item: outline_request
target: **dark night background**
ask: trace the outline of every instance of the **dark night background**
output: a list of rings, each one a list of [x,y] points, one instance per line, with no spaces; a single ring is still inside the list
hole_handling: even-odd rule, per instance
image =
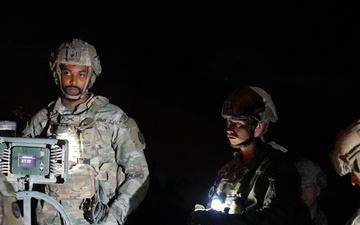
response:
[[[175,1],[126,1],[115,4],[78,2],[44,5],[17,3],[2,7],[0,30],[0,65],[1,77],[0,100],[1,105],[0,120],[17,120],[12,110],[18,106],[33,114],[58,96],[58,90],[54,83],[48,65],[50,54],[61,42],[73,38],[80,38],[94,45],[100,56],[103,71],[91,90],[96,94],[107,96],[111,102],[119,106],[130,116],[136,119],[147,141],[146,155],[150,166],[151,184],[149,192],[143,204],[129,217],[127,224],[161,224],[183,225],[196,203],[205,203],[207,192],[216,176],[217,170],[230,159],[232,152],[225,135],[225,123],[220,114],[223,100],[238,86],[249,85],[262,87],[271,95],[277,108],[279,121],[271,125],[266,137],[268,141],[273,140],[282,145],[298,157],[308,157],[320,164],[327,176],[328,185],[320,197],[321,208],[325,211],[331,225],[344,224],[360,205],[360,188],[351,186],[350,176],[338,177],[329,163],[328,156],[334,145],[336,134],[349,123],[359,118],[360,94],[358,90],[360,53],[359,10],[354,1],[253,1],[243,0],[234,2],[218,1]]]

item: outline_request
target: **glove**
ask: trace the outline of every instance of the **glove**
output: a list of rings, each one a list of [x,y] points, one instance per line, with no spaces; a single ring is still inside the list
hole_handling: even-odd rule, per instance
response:
[[[196,210],[192,212],[189,216],[187,221],[188,225],[218,225],[221,219],[221,212],[211,209],[206,210],[200,209],[196,209]]]
[[[103,222],[107,219],[109,212],[109,207],[106,205],[100,202],[94,202],[89,199],[86,199],[83,204],[84,218],[91,224],[95,223],[96,224]]]

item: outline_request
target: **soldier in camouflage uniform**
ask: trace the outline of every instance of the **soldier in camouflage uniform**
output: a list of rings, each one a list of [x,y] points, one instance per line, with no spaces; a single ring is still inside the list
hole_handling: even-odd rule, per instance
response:
[[[16,201],[16,194],[14,189],[12,185],[7,181],[5,176],[0,171],[0,225],[22,225],[23,223],[21,213]]]
[[[347,174],[351,174],[351,181],[352,185],[360,187],[360,119],[352,123],[342,130],[339,133],[336,140],[335,146],[330,155],[330,160],[335,170],[339,176],[344,176]],[[360,207],[347,222],[346,225],[360,225]]]
[[[61,91],[61,97],[49,104],[35,115],[23,133],[23,137],[41,138],[45,137],[61,139],[67,139],[69,143],[69,172],[67,182],[61,185],[55,184],[47,184],[44,188],[44,192],[58,200],[69,215],[72,224],[76,225],[89,224],[113,225],[124,224],[130,213],[138,207],[144,199],[148,189],[149,181],[149,172],[147,162],[143,151],[145,147],[145,140],[134,119],[128,117],[122,109],[115,105],[111,104],[107,98],[102,96],[97,96],[88,91],[102,71],[99,58],[94,47],[86,42],[78,39],[74,39],[60,45],[52,55],[50,66],[56,83]],[[37,219],[39,224],[61,224],[62,219],[59,214],[51,204],[44,202],[37,207]]]
[[[305,159],[300,159],[296,164],[298,171],[302,178],[302,182],[301,186],[302,192],[301,198],[309,208],[310,214],[312,218],[316,225],[328,225],[328,221],[326,216],[320,208],[317,200],[320,195],[322,190],[326,187],[327,183],[325,174],[317,163],[311,160]]]
[[[196,205],[194,211],[189,214],[188,225],[288,225],[309,225],[314,224],[305,204],[300,198],[301,178],[297,171],[295,163],[285,148],[273,142],[267,142],[264,135],[269,127],[269,123],[278,121],[277,114],[275,106],[270,95],[262,89],[258,87],[247,86],[236,90],[224,101],[221,114],[226,123],[226,134],[230,144],[234,151],[233,158],[219,170],[218,175],[208,193],[209,201],[206,206]]]

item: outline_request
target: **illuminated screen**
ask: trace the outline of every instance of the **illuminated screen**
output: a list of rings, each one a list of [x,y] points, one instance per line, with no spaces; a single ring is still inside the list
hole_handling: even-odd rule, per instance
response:
[[[19,167],[29,167],[33,168],[36,167],[36,158],[34,154],[32,154],[20,153],[18,157],[18,163]]]
[[[26,146],[15,146],[12,148],[11,165],[11,171],[13,174],[30,175],[39,175],[44,176],[49,174],[50,158],[50,150],[47,148],[36,147]]]

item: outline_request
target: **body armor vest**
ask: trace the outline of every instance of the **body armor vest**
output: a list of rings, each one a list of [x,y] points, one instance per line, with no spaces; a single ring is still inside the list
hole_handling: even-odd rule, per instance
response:
[[[68,181],[63,185],[48,185],[48,194],[60,200],[83,199],[92,198],[98,189],[99,184],[98,182],[100,175],[98,175],[100,163],[97,157],[99,156],[99,151],[97,143],[98,137],[96,128],[96,124],[94,120],[95,114],[100,107],[104,105],[102,101],[98,101],[96,97],[94,100],[89,102],[91,104],[87,111],[79,114],[66,114],[62,115],[58,113],[54,113],[50,115],[50,120],[47,127],[46,133],[47,137],[51,137],[59,139],[67,139],[69,144],[68,161],[69,168]]]
[[[242,157],[235,155],[234,160],[230,162],[221,170],[217,179],[212,187],[209,192],[209,196],[211,200],[211,207],[229,214],[240,214],[244,211],[243,207],[243,200],[242,196],[246,193],[244,189],[247,185],[243,182],[248,182],[250,170],[245,166],[242,161]],[[220,208],[214,205],[214,203],[221,204]]]
[[[90,164],[90,158],[98,156],[99,152],[96,143],[97,138],[94,127],[95,125],[93,118],[85,118],[81,115],[73,115],[59,115],[60,122],[51,121],[48,131],[48,136],[54,137],[58,139],[67,139],[69,142],[69,169],[70,169],[77,164]]]
[[[259,196],[256,196],[254,186],[258,180],[263,176],[265,171],[269,164],[269,159],[266,157],[259,162],[254,158],[245,163],[242,158],[241,153],[235,153],[233,161],[231,161],[220,170],[218,177],[214,184],[210,190],[208,196],[210,200],[210,207],[228,214],[241,214],[245,211],[250,209],[258,204]],[[270,199],[273,193],[269,192],[270,193],[264,193],[266,199]],[[213,203],[221,204],[220,208]],[[270,181],[270,187],[272,187],[272,181]]]

